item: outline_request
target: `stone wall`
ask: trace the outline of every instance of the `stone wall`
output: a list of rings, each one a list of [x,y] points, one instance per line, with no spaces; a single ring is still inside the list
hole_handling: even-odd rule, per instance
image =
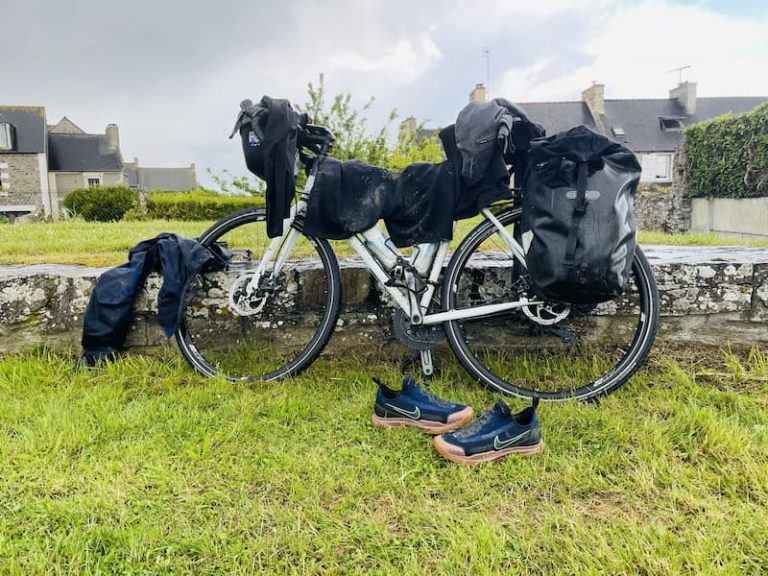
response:
[[[660,341],[717,345],[727,344],[768,346],[768,249],[724,248],[679,248],[655,246],[646,248],[646,252],[655,272],[660,292],[662,317],[659,334]],[[0,266],[0,352],[17,351],[44,344],[55,348],[78,347],[80,338],[83,314],[96,279],[103,269],[73,266]],[[344,306],[336,341],[355,341],[363,333],[389,334],[392,309],[387,295],[357,260],[342,261]],[[151,275],[135,306],[135,320],[127,345],[143,350],[165,342],[155,320],[155,302],[160,283],[159,277]],[[496,275],[486,274],[486,283],[492,284]]]
[[[651,184],[641,184],[635,197],[634,208],[638,229],[646,231],[659,231],[669,233],[680,233],[687,232],[691,225],[691,200],[683,196],[676,187]]]
[[[639,187],[634,206],[639,230],[658,231],[675,234],[689,231],[691,227],[692,208],[691,200],[687,195],[687,184],[685,176],[685,165],[687,158],[685,146],[681,144],[675,151],[672,169],[672,185],[647,184],[641,183]]]
[[[0,163],[7,165],[6,171],[7,176],[3,183],[2,194],[0,194],[0,210],[5,206],[33,205],[38,210],[42,210],[41,178],[39,166],[38,154],[0,154]]]

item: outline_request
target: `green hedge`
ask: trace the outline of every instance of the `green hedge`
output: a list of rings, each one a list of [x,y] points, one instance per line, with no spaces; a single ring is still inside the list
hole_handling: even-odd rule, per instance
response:
[[[121,220],[126,213],[137,205],[138,194],[125,186],[99,186],[73,190],[64,197],[63,205],[70,213],[81,217],[87,221],[100,221],[104,222]]]
[[[148,193],[147,202],[147,217],[151,219],[197,220],[216,220],[240,209],[263,205],[263,198],[250,196],[228,196],[205,190],[195,190],[188,192],[166,192],[156,191]]]
[[[725,197],[738,198],[768,196],[768,103],[763,103],[750,112],[737,115],[727,115],[691,125],[685,131],[687,158],[686,166],[688,194],[694,197]]]

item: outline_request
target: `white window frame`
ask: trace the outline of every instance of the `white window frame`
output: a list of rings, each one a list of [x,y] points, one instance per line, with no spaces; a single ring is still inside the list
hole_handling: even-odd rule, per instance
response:
[[[10,182],[8,167],[8,163],[0,163],[0,197],[8,197],[10,191],[9,180]]]
[[[11,151],[15,149],[14,136],[14,132],[13,128],[11,124],[6,122],[0,122],[0,150],[5,151]]]
[[[94,173],[84,172],[83,175],[83,186],[87,188],[93,186],[101,186],[103,183],[103,173]],[[89,183],[89,180],[97,180],[98,184],[93,185]]]
[[[643,153],[639,154],[641,163],[642,174],[641,181],[646,182],[670,182],[672,179],[672,162],[673,154],[666,152],[653,152],[649,153]]]
[[[660,154],[662,153],[656,155],[656,162],[655,177],[656,179],[669,180],[671,177],[671,155],[667,154]]]

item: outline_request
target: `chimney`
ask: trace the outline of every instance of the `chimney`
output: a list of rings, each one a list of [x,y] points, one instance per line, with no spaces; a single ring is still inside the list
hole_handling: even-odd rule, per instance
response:
[[[405,133],[405,137],[415,136],[417,128],[417,122],[415,116],[408,116],[401,124],[401,128]]]
[[[597,129],[600,133],[605,134],[606,132],[603,118],[605,114],[604,92],[605,88],[604,84],[593,83],[590,87],[582,92],[582,101],[586,104]]]
[[[672,99],[676,99],[680,105],[684,108],[686,115],[692,115],[696,113],[697,95],[697,83],[685,81],[678,84],[677,87],[669,91],[669,97]]]
[[[477,83],[475,87],[469,94],[469,102],[479,102],[481,103],[486,102],[486,97],[487,97],[485,84],[481,83]]]
[[[120,145],[119,140],[119,132],[117,124],[108,124],[105,130],[106,137],[110,148],[115,150],[119,150]]]

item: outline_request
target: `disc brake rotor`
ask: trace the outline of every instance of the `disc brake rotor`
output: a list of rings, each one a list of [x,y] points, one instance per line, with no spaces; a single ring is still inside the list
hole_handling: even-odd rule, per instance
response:
[[[569,304],[557,303],[547,303],[543,304],[535,304],[523,306],[522,310],[525,316],[534,323],[544,326],[549,326],[557,323],[565,319],[571,313],[571,307]]]
[[[229,291],[229,308],[236,314],[240,316],[252,316],[260,313],[272,293],[275,289],[275,282],[273,278],[261,279],[257,288],[253,289],[248,289],[254,273],[248,273],[242,275],[235,280]]]

